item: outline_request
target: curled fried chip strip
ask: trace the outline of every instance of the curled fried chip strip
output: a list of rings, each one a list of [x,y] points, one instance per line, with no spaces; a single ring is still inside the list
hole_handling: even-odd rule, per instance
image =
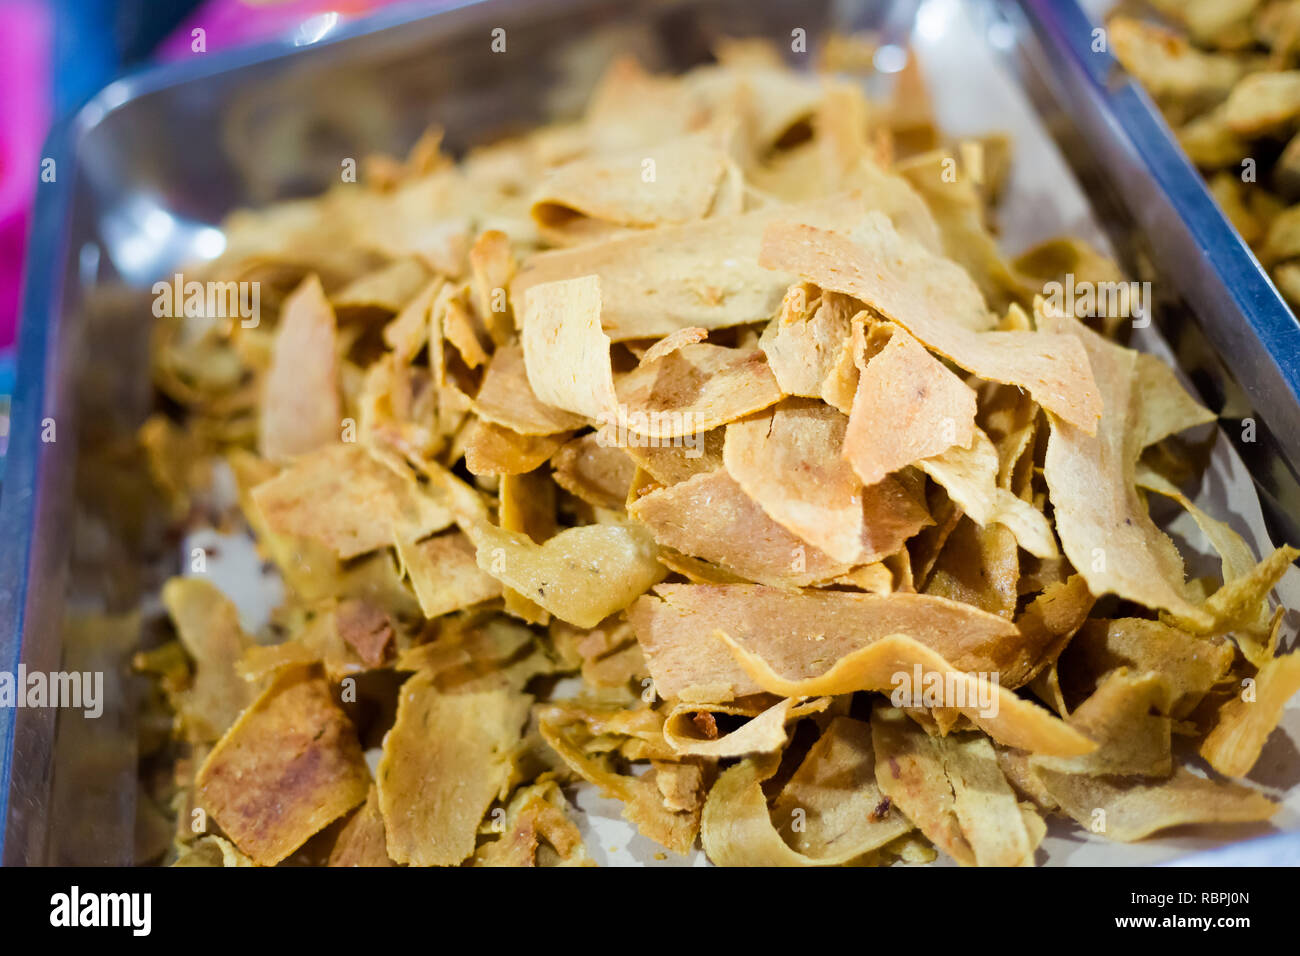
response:
[[[995,740],[1005,745],[1049,755],[1073,756],[1089,753],[1097,747],[1092,740],[1045,711],[978,675],[957,671],[936,652],[904,634],[889,634],[841,658],[820,676],[793,681],[776,673],[764,659],[719,630],[714,635],[728,644],[739,663],[765,691],[790,696],[837,695],[861,690],[898,691],[901,679],[920,671],[924,684],[926,673],[933,673],[954,690],[951,701],[946,703],[962,713]]]
[[[779,768],[778,754],[744,760],[720,774],[705,804],[701,829],[702,842],[711,861],[720,866],[837,866],[856,861],[907,832],[911,826],[883,800],[875,784],[875,761],[868,724],[840,716],[834,720],[809,752],[770,810],[761,785]],[[791,828],[795,820],[801,821],[797,829]]]
[[[884,216],[873,212],[855,226],[850,235],[788,222],[775,223],[765,231],[760,261],[769,268],[791,271],[822,287],[853,296],[905,328],[923,344],[984,379],[1025,387],[1039,404],[1091,434],[1101,410],[1101,400],[1088,367],[1088,358],[1079,344],[1060,334],[1033,332],[988,332],[991,323],[980,292],[961,268],[899,235]]]

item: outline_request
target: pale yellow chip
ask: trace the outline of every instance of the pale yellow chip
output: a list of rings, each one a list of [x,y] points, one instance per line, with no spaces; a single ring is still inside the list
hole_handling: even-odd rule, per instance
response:
[[[713,758],[728,758],[782,750],[788,741],[786,725],[796,719],[825,709],[831,702],[823,697],[807,703],[786,697],[756,714],[752,714],[750,708],[726,704],[679,703],[673,707],[664,722],[664,738],[676,753],[689,756]],[[717,735],[716,720],[712,715],[717,713],[753,716],[740,727],[723,735]]]
[[[850,411],[857,385],[858,369],[854,359],[852,322],[858,313],[858,306],[851,298],[832,292],[823,292],[810,284],[800,282],[789,286],[783,299],[780,314],[768,324],[758,342],[784,394],[822,399],[846,414]]]
[[[377,770],[378,800],[386,830],[388,855],[396,862],[420,866],[455,866],[473,854],[479,823],[509,777],[508,753],[519,739],[532,698],[505,690],[447,694],[437,691],[432,673],[419,671],[401,686],[395,723],[384,739],[383,752]]]
[[[532,286],[526,293],[521,337],[528,379],[534,393],[540,401],[591,420],[611,420],[617,405],[610,355],[610,339],[601,329],[602,299],[599,279],[594,275]]]
[[[664,571],[656,559],[653,539],[637,525],[591,525],[565,529],[540,546],[521,533],[504,530],[485,523],[467,531],[476,546],[479,568],[563,620],[583,627],[593,627],[610,614],[623,609],[663,577]]]

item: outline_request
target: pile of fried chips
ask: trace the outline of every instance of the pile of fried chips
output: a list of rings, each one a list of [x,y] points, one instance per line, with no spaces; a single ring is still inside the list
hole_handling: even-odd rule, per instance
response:
[[[287,594],[262,633],[244,633],[236,607],[198,570],[163,590],[175,638],[137,656],[174,716],[171,773],[146,779],[147,799],[171,805],[177,831],[168,859],[183,865],[587,865],[573,792],[585,784],[616,800],[643,835],[679,855],[700,845],[717,865],[823,866],[929,862],[941,853],[964,865],[1032,865],[1052,816],[1121,842],[1184,824],[1266,821],[1278,804],[1244,781],[1300,681],[1300,657],[1278,654],[1280,616],[1267,597],[1298,552],[1283,548],[1259,562],[1240,537],[1183,495],[1189,457],[1171,437],[1214,420],[1158,361],[1111,340],[1112,323],[1052,315],[1035,293],[1065,269],[1106,281],[1117,267],[1074,239],[1004,260],[987,225],[1007,167],[1006,141],[942,142],[911,66],[891,103],[869,103],[852,77],[790,72],[765,45],[738,41],[720,50],[720,63],[668,78],[621,60],[608,70],[583,117],[448,159],[432,132],[403,160],[373,159],[364,183],[230,218],[227,249],[203,278],[261,282],[261,321],[163,320],[155,334],[155,383],[170,404],[140,434],[153,478],[180,516],[231,478],[239,503],[220,523],[250,533]],[[1188,580],[1178,547],[1148,514],[1152,496],[1190,512],[1222,557],[1220,578]],[[978,177],[952,157],[983,156]]]
[[[1300,308],[1300,4],[1287,0],[1145,0],[1155,15],[1152,21],[1123,13],[1112,16],[1107,27],[1116,58],[1142,83],[1174,129],[1183,148],[1204,175],[1223,212],[1255,252],[1292,308]]]

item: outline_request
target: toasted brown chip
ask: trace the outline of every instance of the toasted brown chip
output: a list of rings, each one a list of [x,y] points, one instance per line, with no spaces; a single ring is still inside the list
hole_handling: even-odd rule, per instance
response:
[[[278,676],[267,690],[247,709],[213,749],[197,775],[198,800],[225,833],[259,865],[275,865],[336,818],[365,800],[370,778],[354,729],[338,705],[327,682],[304,669],[291,669]]]
[[[601,432],[586,434],[565,444],[552,459],[554,481],[562,488],[589,504],[612,510],[619,510],[624,507],[636,468],[635,462],[624,450],[613,446],[604,440]]]
[[[838,411],[820,402],[798,399],[785,402],[769,412],[727,425],[724,459],[728,473],[773,521],[835,560],[856,564],[872,562],[895,552],[931,518],[894,480],[874,482],[867,489],[841,455],[848,420]]]
[[[865,486],[873,485],[908,464],[943,453],[952,446],[969,447],[974,439],[976,405],[974,392],[906,332],[896,328],[883,350],[871,358],[860,375],[842,451]]]
[[[1042,406],[1091,434],[1102,407],[1083,349],[1064,335],[1038,332],[986,332],[992,323],[979,291],[960,267],[899,235],[884,216],[872,212],[846,234],[789,222],[773,223],[764,234],[761,262],[769,268],[792,271],[820,286],[858,298],[903,327],[925,345],[985,379],[1025,387]]]
[[[339,832],[328,858],[327,865],[333,867],[390,867],[396,865],[387,854],[384,822],[379,807],[377,788],[372,784],[363,805],[350,816]]]
[[[461,531],[452,531],[418,541],[398,538],[397,553],[414,590],[424,616],[431,619],[501,596],[501,583],[479,569],[476,559],[476,548]]]
[[[342,426],[339,394],[335,316],[318,279],[313,275],[304,281],[284,303],[268,373],[262,387],[259,445],[263,457],[279,459],[308,452],[338,440]]]
[[[629,507],[629,514],[647,527],[657,543],[713,563],[748,580],[780,586],[799,586],[833,578],[850,570],[853,562],[838,562],[773,521],[724,470],[701,475],[641,497]]]
[[[532,698],[505,690],[444,694],[436,688],[434,675],[422,670],[401,686],[395,724],[385,738],[377,772],[379,802],[386,830],[388,855],[396,862],[424,866],[457,865],[473,853],[478,825],[509,777],[508,752],[518,741]]]

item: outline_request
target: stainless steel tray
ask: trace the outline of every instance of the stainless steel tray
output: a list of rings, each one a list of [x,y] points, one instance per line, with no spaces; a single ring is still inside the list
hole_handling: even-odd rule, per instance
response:
[[[704,60],[719,36],[758,35],[787,39],[795,26],[814,39],[830,30],[894,29],[911,23],[914,3],[814,0],[797,5],[747,0],[552,0],[542,3],[485,0],[424,17],[409,9],[342,29],[314,42],[280,43],[163,67],[113,83],[52,135],[44,154],[56,160],[57,180],[40,188],[29,256],[7,468],[0,500],[0,670],[93,666],[106,670],[106,713],[94,723],[68,711],[0,709],[0,859],[5,863],[130,864],[135,807],[137,686],[128,675],[129,648],[101,623],[101,641],[77,640],[83,610],[129,615],[144,602],[146,628],[155,576],[123,563],[124,542],[166,561],[165,521],[147,509],[126,516],[105,508],[106,490],[130,477],[113,456],[150,410],[148,287],[155,279],[221,240],[214,227],[234,207],[319,190],[336,180],[340,157],[403,151],[430,121],[444,125],[451,149],[462,149],[576,109],[593,80],[591,51],[634,52],[649,66],[677,71]],[[1112,241],[1134,273],[1152,270],[1186,301],[1166,307],[1167,330],[1208,401],[1244,393],[1271,439],[1247,450],[1278,529],[1294,528],[1300,414],[1294,365],[1296,332],[1268,311],[1269,282],[1244,250],[1203,236],[1220,222],[1197,180],[1173,175],[1175,160],[1125,128],[1133,108],[1079,52],[1073,31],[1086,23],[1071,2],[989,0],[978,4],[984,28],[969,42],[1001,48],[1018,68],[1026,92],[1061,139],[1083,185],[1112,228]],[[1183,326],[1201,328],[1204,342],[1233,344],[1218,363],[1191,356]],[[507,30],[507,53],[490,53],[491,30]]]

